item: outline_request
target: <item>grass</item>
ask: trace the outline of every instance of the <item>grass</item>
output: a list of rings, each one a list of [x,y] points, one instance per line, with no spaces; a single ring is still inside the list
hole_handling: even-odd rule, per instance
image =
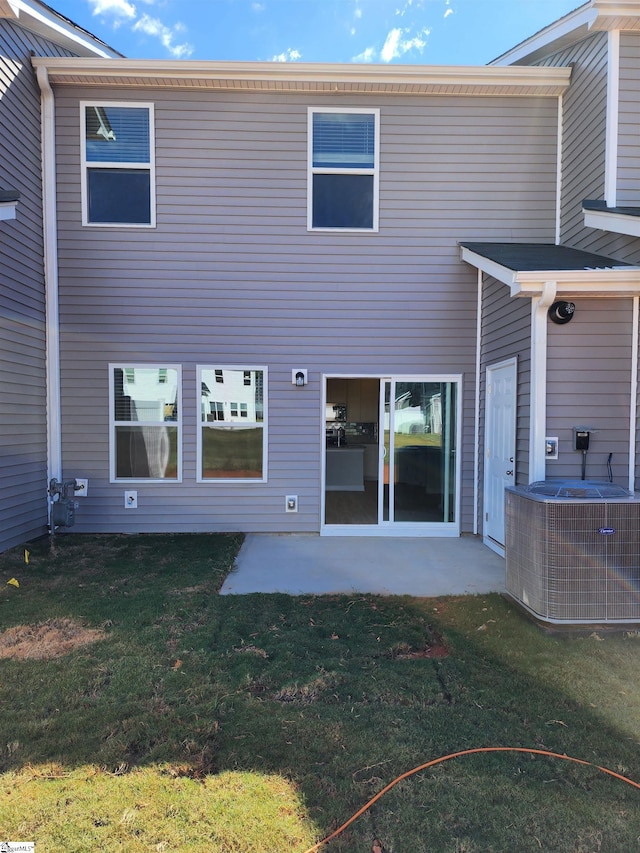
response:
[[[179,850],[236,853],[289,850],[302,853],[337,827],[394,778],[416,766],[452,752],[484,746],[516,746],[547,750],[586,760],[640,781],[640,633],[590,632],[583,636],[549,636],[498,596],[427,599],[367,596],[290,597],[282,595],[218,596],[242,538],[237,536],[67,536],[57,538],[54,552],[46,540],[31,545],[28,565],[20,548],[0,556],[0,629],[76,624],[103,632],[100,638],[58,657],[0,659],[0,837],[37,841],[36,849],[147,851]],[[403,780],[323,850],[369,852],[376,837],[388,853],[477,853],[489,851],[631,851],[640,839],[640,791],[591,767],[520,753],[489,753],[456,758]]]

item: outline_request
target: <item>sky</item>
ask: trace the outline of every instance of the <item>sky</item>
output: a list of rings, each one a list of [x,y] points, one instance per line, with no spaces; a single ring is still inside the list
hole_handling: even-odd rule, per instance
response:
[[[89,31],[129,58],[257,61],[475,65],[484,64],[582,4],[579,0],[46,0],[57,11]]]

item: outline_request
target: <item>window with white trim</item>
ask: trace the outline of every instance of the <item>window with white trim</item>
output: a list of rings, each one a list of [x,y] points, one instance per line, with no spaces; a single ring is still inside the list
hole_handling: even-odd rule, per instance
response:
[[[155,227],[154,111],[153,104],[96,103],[81,102],[82,195],[83,225],[132,226]]]
[[[134,480],[179,481],[181,477],[181,372],[179,367],[160,367],[153,365],[132,365],[110,365],[110,453],[111,481]]]
[[[308,229],[313,230],[341,230],[378,231],[379,157],[379,109],[332,108],[309,108],[308,119],[309,198],[308,205]]]
[[[227,480],[266,481],[267,444],[266,423],[266,368],[226,367],[200,366],[198,381],[201,389],[200,422],[198,441],[198,481]]]

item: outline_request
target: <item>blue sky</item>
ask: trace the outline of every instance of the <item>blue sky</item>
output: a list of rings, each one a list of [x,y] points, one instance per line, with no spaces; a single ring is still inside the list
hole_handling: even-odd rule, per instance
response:
[[[47,0],[59,12],[93,33],[130,58],[164,58],[322,62],[356,62],[482,65],[581,4],[578,0],[56,0]]]

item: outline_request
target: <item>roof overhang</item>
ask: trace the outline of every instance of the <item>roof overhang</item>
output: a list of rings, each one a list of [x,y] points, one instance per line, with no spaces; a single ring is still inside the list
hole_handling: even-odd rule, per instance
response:
[[[563,49],[588,36],[591,32],[616,30],[633,31],[640,30],[640,3],[636,0],[590,0],[588,2],[538,32],[492,61],[490,65],[500,66],[534,62],[549,54]]]
[[[81,56],[118,57],[123,56],[100,39],[38,0],[0,0],[0,18],[8,18],[14,20],[26,29],[54,42]]]
[[[19,197],[19,192],[12,190],[0,190],[0,221],[15,219],[16,217],[16,210]]]
[[[555,284],[555,292],[558,296],[613,297],[640,296],[640,268],[605,257],[565,247],[545,244],[475,243],[465,242],[460,244],[462,260],[510,287],[510,296],[535,298],[542,295],[550,283]],[[540,265],[537,269],[534,258],[539,253]],[[556,260],[555,264],[544,263],[549,259]]]
[[[105,86],[296,92],[426,94],[449,95],[493,95],[557,97],[567,90],[570,80],[571,68],[458,66],[380,65],[305,63],[192,61],[188,60],[88,59],[60,57],[33,57],[33,67],[46,69],[50,81],[54,84]]]
[[[585,226],[625,235],[640,237],[640,208],[634,207],[607,207],[606,202],[600,201],[584,200],[582,206]]]

